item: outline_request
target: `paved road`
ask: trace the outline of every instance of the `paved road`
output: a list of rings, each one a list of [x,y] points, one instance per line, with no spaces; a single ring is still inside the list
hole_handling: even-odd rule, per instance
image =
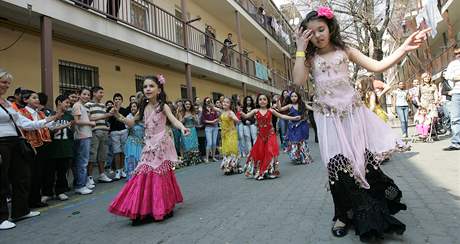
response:
[[[333,210],[332,199],[325,187],[327,181],[324,167],[320,161],[317,144],[312,143],[314,164],[305,166],[288,164],[286,154],[281,156],[281,178],[259,182],[249,179],[245,179],[243,175],[223,176],[219,170],[217,163],[196,166],[178,170],[177,176],[186,201],[177,207],[173,218],[161,223],[154,223],[133,228],[127,219],[109,214],[106,209],[124,182],[98,185],[94,194],[87,196],[73,196],[66,202],[52,202],[50,207],[43,209],[40,217],[21,221],[14,230],[0,232],[0,243],[112,243],[236,243],[359,243],[359,238],[353,232],[341,239],[333,238],[330,232]],[[384,165],[383,169],[390,175],[403,190],[403,201],[407,204],[409,209],[398,214],[397,218],[407,224],[407,230],[403,236],[386,236],[383,243],[459,243],[460,237],[460,152],[442,152],[442,148],[448,145],[447,140],[430,144],[418,143],[414,145],[413,151],[395,156],[393,160]]]

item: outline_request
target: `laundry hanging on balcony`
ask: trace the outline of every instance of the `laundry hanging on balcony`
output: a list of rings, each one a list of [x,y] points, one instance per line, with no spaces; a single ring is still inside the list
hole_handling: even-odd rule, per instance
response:
[[[255,62],[256,77],[263,80],[268,80],[268,70],[266,66],[258,62]]]
[[[432,28],[431,33],[432,37],[435,37],[437,34],[437,30],[436,30],[438,23],[442,22],[443,20],[442,16],[439,11],[437,4],[437,1],[433,0],[425,0],[425,3],[420,13],[416,16],[417,28]]]

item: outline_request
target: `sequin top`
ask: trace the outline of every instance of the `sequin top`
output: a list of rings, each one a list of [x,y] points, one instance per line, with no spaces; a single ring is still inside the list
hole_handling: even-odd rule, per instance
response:
[[[334,57],[328,60],[317,54],[312,61],[312,76],[313,74],[316,89],[315,94],[313,107],[316,111],[324,114],[327,116],[337,115],[341,117],[350,112],[354,107],[363,105],[357,93],[349,76],[349,60],[347,54],[341,50],[336,50],[334,56]]]

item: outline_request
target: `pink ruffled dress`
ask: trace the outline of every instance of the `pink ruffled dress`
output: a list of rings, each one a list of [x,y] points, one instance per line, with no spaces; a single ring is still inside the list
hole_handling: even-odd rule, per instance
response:
[[[132,177],[124,186],[109,207],[109,211],[114,214],[127,217],[131,219],[141,218],[151,216],[156,220],[162,220],[167,215],[173,211],[176,203],[181,203],[183,199],[181,191],[176,179],[173,168],[175,162],[177,162],[177,156],[174,145],[170,128],[166,126],[166,117],[164,113],[159,111],[154,111],[149,114],[145,113],[145,145],[142,151],[140,162],[134,171]]]

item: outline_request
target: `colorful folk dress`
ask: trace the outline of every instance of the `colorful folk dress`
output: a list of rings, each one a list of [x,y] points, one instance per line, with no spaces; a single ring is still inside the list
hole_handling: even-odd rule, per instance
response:
[[[113,201],[109,207],[109,211],[114,214],[127,217],[131,219],[142,219],[148,217],[152,217],[156,220],[161,220],[170,215],[174,209],[176,203],[180,203],[184,200],[173,170],[174,164],[177,160],[177,155],[174,146],[171,129],[165,125],[167,118],[163,112],[156,109],[149,113],[145,111],[145,130],[144,145],[138,165],[134,171],[132,177],[124,186]]]
[[[222,149],[221,149],[223,157],[221,165],[221,169],[223,170],[226,175],[237,173],[242,173],[242,169],[239,163],[238,152],[238,139],[237,128],[235,127],[235,123],[231,117],[226,114],[228,113],[224,113],[220,116],[221,124],[221,129]]]
[[[280,175],[279,168],[279,162],[275,160],[279,154],[279,146],[277,141],[276,134],[272,126],[272,114],[269,109],[264,115],[259,110],[255,116],[257,121],[258,131],[256,142],[252,148],[244,169],[245,175],[248,177],[253,177],[259,179],[263,179],[264,177],[275,178]]]
[[[191,165],[195,165],[203,162],[202,161],[199,150],[198,137],[196,128],[197,124],[197,119],[193,116],[186,116],[183,120],[184,126],[190,130],[190,134],[186,136],[181,134],[181,141],[184,154],[183,157],[183,162],[186,166]]]
[[[124,150],[125,160],[125,169],[127,176],[128,181],[131,178],[134,171],[137,166],[139,161],[141,157],[141,153],[144,145],[144,123],[136,123],[134,126],[128,129],[128,136],[126,141]]]
[[[309,164],[313,162],[308,145],[309,133],[309,126],[306,120],[303,119],[299,121],[288,121],[288,128],[286,138],[287,139],[289,156],[291,160],[299,164]],[[302,115],[298,110],[291,106],[290,110],[288,115],[293,117]]]

